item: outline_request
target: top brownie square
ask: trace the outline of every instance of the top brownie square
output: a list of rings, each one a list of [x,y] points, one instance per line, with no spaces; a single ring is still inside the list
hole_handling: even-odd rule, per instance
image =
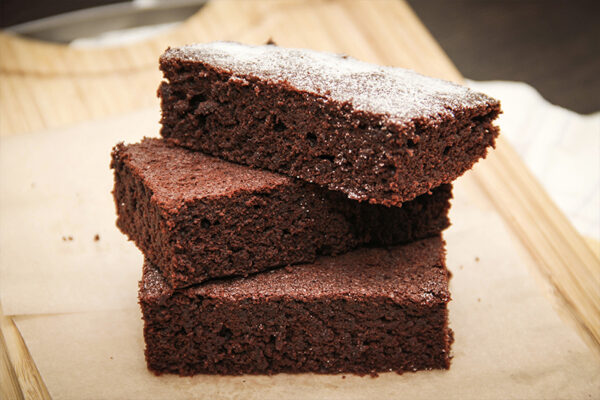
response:
[[[198,150],[238,163],[278,172],[342,192],[352,199],[390,206],[398,206],[442,184],[451,182],[467,170],[493,146],[499,130],[491,123],[500,113],[499,101],[454,83],[423,76],[412,71],[364,63],[349,57],[306,50],[280,48],[274,45],[250,46],[228,42],[215,42],[169,49],[160,57],[160,66],[165,78],[159,89],[162,107],[162,136],[179,145]]]

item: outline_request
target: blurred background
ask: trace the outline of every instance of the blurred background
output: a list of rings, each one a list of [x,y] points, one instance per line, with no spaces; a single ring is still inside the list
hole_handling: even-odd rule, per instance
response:
[[[464,76],[474,80],[505,80],[526,82],[532,85],[550,102],[587,115],[600,109],[600,1],[532,0],[408,0],[411,6]],[[170,27],[195,13],[205,1],[201,0],[138,0],[126,2],[119,0],[59,0],[55,1],[35,0],[1,0],[0,27],[32,37],[44,40],[81,43],[83,38],[102,37],[103,32],[150,25],[155,29],[135,29],[131,37],[140,38]]]

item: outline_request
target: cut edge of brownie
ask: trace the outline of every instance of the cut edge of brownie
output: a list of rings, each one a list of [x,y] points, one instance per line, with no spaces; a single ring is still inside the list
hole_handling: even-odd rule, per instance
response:
[[[294,269],[282,268],[242,278],[219,279],[184,289],[172,290],[153,265],[146,260],[139,295],[143,316],[148,368],[156,374],[169,373],[192,375],[200,373],[230,375],[314,372],[319,373],[355,373],[361,375],[392,371],[399,372],[449,368],[453,335],[448,325],[447,304],[450,299],[448,288],[449,273],[445,266],[443,240],[436,237],[393,248],[362,249],[337,257],[322,257],[312,264],[306,264]]]
[[[233,275],[244,275],[280,266],[310,262],[320,255],[338,255],[362,245],[376,246],[397,244],[437,235],[449,225],[448,212],[452,195],[450,185],[444,185],[398,208],[356,202],[337,192],[332,192],[312,184],[216,159],[206,155],[180,148],[159,139],[145,139],[140,143],[129,145],[118,144],[114,149],[112,166],[115,176],[114,195],[117,213],[117,225],[142,251],[151,262],[161,267],[162,272],[173,287],[184,287],[212,278]],[[209,187],[216,179],[222,183]]]
[[[278,172],[339,191],[356,200],[392,206],[397,206],[444,183],[449,183],[472,167],[477,160],[486,156],[488,148],[494,146],[499,129],[491,123],[501,111],[497,100],[452,83],[422,76],[395,68],[374,66],[351,59],[327,55],[336,61],[364,66],[367,72],[353,72],[351,76],[362,82],[374,77],[374,81],[386,80],[386,74],[409,74],[408,83],[417,78],[426,89],[415,89],[417,98],[420,90],[434,97],[435,108],[421,95],[414,105],[409,102],[410,89],[398,88],[399,97],[413,113],[390,118],[377,107],[370,113],[368,107],[356,108],[365,97],[354,103],[344,89],[344,98],[334,98],[336,87],[316,76],[317,83],[293,86],[293,76],[283,64],[274,64],[282,76],[263,71],[253,74],[248,64],[237,60],[229,53],[225,62],[217,59],[223,55],[208,45],[167,50],[159,60],[165,79],[158,91],[162,104],[161,135],[176,144],[218,156],[231,161]],[[312,69],[302,64],[300,83],[306,81]],[[290,55],[283,60],[297,66],[300,62]],[[303,51],[299,53],[322,57],[320,53]],[[343,83],[352,86],[342,74]],[[284,49],[295,54],[296,49]],[[428,112],[418,113],[419,107]]]

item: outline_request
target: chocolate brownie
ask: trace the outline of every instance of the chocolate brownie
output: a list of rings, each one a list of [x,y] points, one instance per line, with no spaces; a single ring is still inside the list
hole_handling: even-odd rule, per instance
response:
[[[162,136],[175,143],[235,162],[278,172],[342,192],[353,199],[395,207],[444,183],[449,183],[466,171],[494,145],[498,130],[492,123],[501,110],[498,101],[457,84],[423,76],[408,70],[373,65],[343,56],[306,50],[280,48],[273,45],[249,46],[228,42],[216,42],[168,49],[159,60],[165,79],[158,91],[162,105]]]
[[[364,248],[336,257],[322,257],[313,263],[263,272],[244,278],[223,279],[173,291],[153,264],[146,260],[139,296],[144,322],[145,353],[149,369],[156,373],[236,375],[311,372],[373,374],[385,371],[401,372],[450,367],[449,350],[452,338],[447,319],[448,285],[449,274],[445,267],[443,242],[439,236],[402,246],[389,248]]]
[[[118,218],[117,226],[134,241],[152,263],[159,265],[169,284],[175,287],[184,287],[211,278],[232,275],[242,275],[279,266],[313,261],[320,254],[341,254],[361,245],[388,245],[406,242],[438,234],[450,224],[447,216],[452,186],[444,185],[398,208],[360,203],[349,199],[341,193],[329,191],[316,185],[270,172],[231,163],[181,148],[158,139],[145,139],[139,144],[115,146],[112,156],[115,179],[114,193]]]

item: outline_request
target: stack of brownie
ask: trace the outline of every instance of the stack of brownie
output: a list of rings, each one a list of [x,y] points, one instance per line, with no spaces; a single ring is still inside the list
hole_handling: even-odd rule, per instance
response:
[[[165,78],[159,89],[162,105],[162,139],[145,139],[137,144],[115,146],[112,156],[119,227],[146,255],[139,295],[143,315],[147,365],[154,373],[198,374],[269,374],[281,372],[358,373],[397,372],[449,367],[451,337],[446,306],[450,298],[442,232],[449,224],[450,183],[486,154],[499,132],[492,122],[500,112],[498,101],[464,87],[397,68],[375,66],[342,56],[305,50],[219,42],[168,49],[159,60]]]

